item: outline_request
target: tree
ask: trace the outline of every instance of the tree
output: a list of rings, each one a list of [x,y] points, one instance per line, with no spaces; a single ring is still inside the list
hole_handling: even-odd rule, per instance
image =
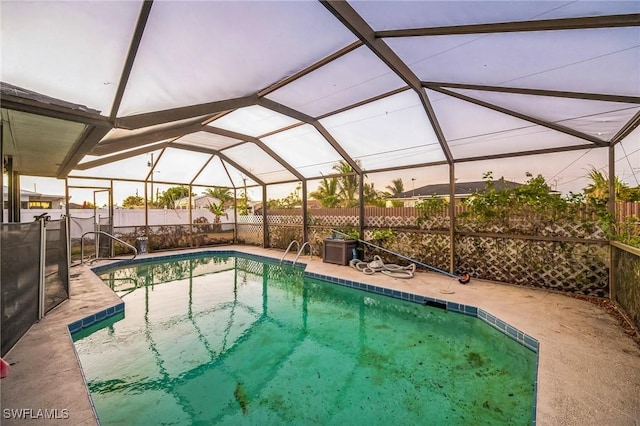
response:
[[[584,192],[588,199],[604,201],[608,200],[609,194],[609,179],[603,172],[592,168],[592,169],[587,176],[591,181],[584,190]],[[634,201],[636,194],[636,190],[630,187],[626,184],[620,181],[616,175],[614,182],[615,192],[615,197],[617,201]]]
[[[365,183],[363,188],[364,204],[367,206],[384,207],[386,204],[382,198],[380,194],[374,187],[374,183]]]
[[[160,194],[155,203],[157,207],[165,207],[173,209],[176,207],[176,202],[183,198],[189,197],[189,191],[188,187],[182,186],[169,187],[166,191],[165,191]],[[193,192],[191,195],[195,195]]]
[[[233,205],[234,198],[231,192],[228,188],[222,187],[214,187],[212,188],[207,188],[203,194],[211,197],[216,199],[220,202],[222,202],[223,207],[227,208]]]
[[[137,195],[132,195],[125,198],[122,203],[122,207],[126,209],[132,209],[138,207],[143,207],[144,205],[144,198]]]
[[[392,197],[397,197],[401,195],[404,191],[404,187],[402,179],[398,178],[391,181],[391,185],[387,185],[385,188],[389,192],[385,192],[385,196]]]
[[[268,208],[272,209],[276,209],[280,208],[285,209],[290,209],[302,206],[302,200],[299,194],[300,186],[297,186],[295,190],[293,191],[283,199],[274,199],[268,200],[267,204]]]
[[[333,170],[344,175],[338,178],[338,195],[340,196],[342,207],[355,207],[357,204],[356,194],[359,188],[359,179],[358,175],[354,174],[354,170],[350,164],[343,160],[333,166]],[[358,166],[359,162],[357,162]]]
[[[214,221],[215,225],[220,223],[220,217],[226,214],[225,211],[226,209],[222,200],[218,200],[220,201],[217,203],[209,203],[208,208],[211,213],[215,216]]]
[[[404,194],[404,187],[402,179],[398,178],[391,181],[391,185],[387,185],[385,188],[389,192],[383,192],[382,195],[385,198],[393,198],[400,197],[403,192]],[[403,201],[392,201],[393,207],[399,207],[403,206]]]
[[[338,207],[340,203],[340,199],[338,193],[338,182],[337,178],[328,178],[324,177],[321,181],[316,191],[310,193],[309,196],[314,199],[319,200],[323,208],[333,208]]]

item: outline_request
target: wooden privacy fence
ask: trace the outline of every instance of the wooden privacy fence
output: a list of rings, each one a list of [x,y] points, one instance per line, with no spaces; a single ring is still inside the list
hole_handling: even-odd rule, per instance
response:
[[[416,217],[420,216],[420,209],[413,207],[364,207],[364,217]],[[353,216],[358,217],[360,213],[359,208],[308,208],[308,216]],[[618,202],[616,205],[616,220],[620,221],[633,218],[640,218],[640,202]],[[292,216],[302,215],[302,209],[269,209],[267,214],[277,216]],[[461,204],[455,206],[455,214],[457,216],[467,211],[467,206]],[[447,206],[441,210],[440,215],[449,216],[449,210]]]

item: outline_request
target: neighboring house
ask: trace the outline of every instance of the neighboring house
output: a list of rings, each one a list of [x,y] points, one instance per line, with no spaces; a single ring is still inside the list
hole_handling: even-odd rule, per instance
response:
[[[414,207],[416,203],[422,200],[436,197],[450,199],[450,186],[447,182],[443,184],[438,184],[428,185],[413,189],[402,193],[399,196],[388,199],[392,201],[400,201],[404,203],[404,207]],[[486,187],[486,181],[475,181],[471,182],[456,182],[455,187],[455,199],[457,204],[468,198],[477,192],[483,192]],[[494,189],[499,190],[507,188],[515,188],[521,186],[522,184],[510,181],[498,180],[494,182]]]
[[[21,209],[60,209],[63,204],[64,196],[58,195],[47,195],[22,189],[20,190]],[[4,185],[3,190],[4,209],[8,209],[8,187]]]
[[[191,205],[192,209],[208,209],[210,204],[216,204],[220,202],[217,198],[206,195],[200,195],[196,196],[191,196]],[[181,209],[188,209],[189,203],[189,197],[178,199],[175,203],[176,208]]]

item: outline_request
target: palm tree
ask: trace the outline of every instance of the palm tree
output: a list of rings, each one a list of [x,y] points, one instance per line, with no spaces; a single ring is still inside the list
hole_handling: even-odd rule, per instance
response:
[[[592,181],[584,190],[585,195],[589,198],[601,200],[606,200],[609,196],[609,179],[603,172],[592,168],[592,169],[587,176]],[[620,181],[616,175],[614,182],[616,199],[623,201],[626,199],[630,189],[628,185]]]
[[[370,206],[380,207],[384,207],[386,203],[381,197],[379,192],[374,188],[374,182],[370,183],[365,183],[363,189],[363,193],[365,205]]]
[[[382,195],[384,198],[396,198],[401,196],[401,194],[405,192],[403,183],[402,179],[398,178],[391,181],[391,185],[388,185],[384,188],[388,190],[388,191],[383,192]],[[396,200],[391,202],[393,207],[401,207],[405,204],[401,201]]]
[[[215,225],[220,223],[220,217],[226,214],[225,209],[224,203],[221,199],[218,204],[214,203],[209,203],[209,204],[208,208],[215,217],[214,221]]]
[[[404,192],[404,187],[402,179],[398,178],[391,181],[391,185],[388,185],[384,188],[388,190],[389,191],[385,193],[385,196],[390,197],[397,197]]]
[[[317,190],[308,194],[312,198],[318,200],[321,202],[322,207],[327,208],[333,208],[338,206],[340,202],[338,191],[338,178],[333,178],[327,179],[325,176],[320,183]]]
[[[343,175],[338,180],[338,193],[345,207],[353,207],[358,205],[356,195],[359,189],[359,177],[351,166],[345,161],[343,160],[333,166],[333,170]],[[356,160],[356,163],[360,168],[361,164],[360,160]],[[366,178],[366,175],[362,176]]]
[[[214,187],[212,188],[207,188],[204,193],[205,195],[209,195],[210,197],[215,198],[220,201],[225,208],[226,208],[232,205],[234,197],[233,196],[228,188],[220,187]]]

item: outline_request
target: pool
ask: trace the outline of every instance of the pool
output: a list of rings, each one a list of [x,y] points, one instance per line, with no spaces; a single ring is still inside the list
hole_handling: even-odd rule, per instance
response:
[[[175,258],[159,263],[142,262],[98,273],[125,301],[125,312],[73,334],[75,345],[101,425],[127,424],[389,424],[400,420],[406,424],[531,424],[534,418],[537,354],[478,318],[416,303],[330,283],[309,276],[301,269],[260,258],[235,254],[214,255],[209,253]]]

